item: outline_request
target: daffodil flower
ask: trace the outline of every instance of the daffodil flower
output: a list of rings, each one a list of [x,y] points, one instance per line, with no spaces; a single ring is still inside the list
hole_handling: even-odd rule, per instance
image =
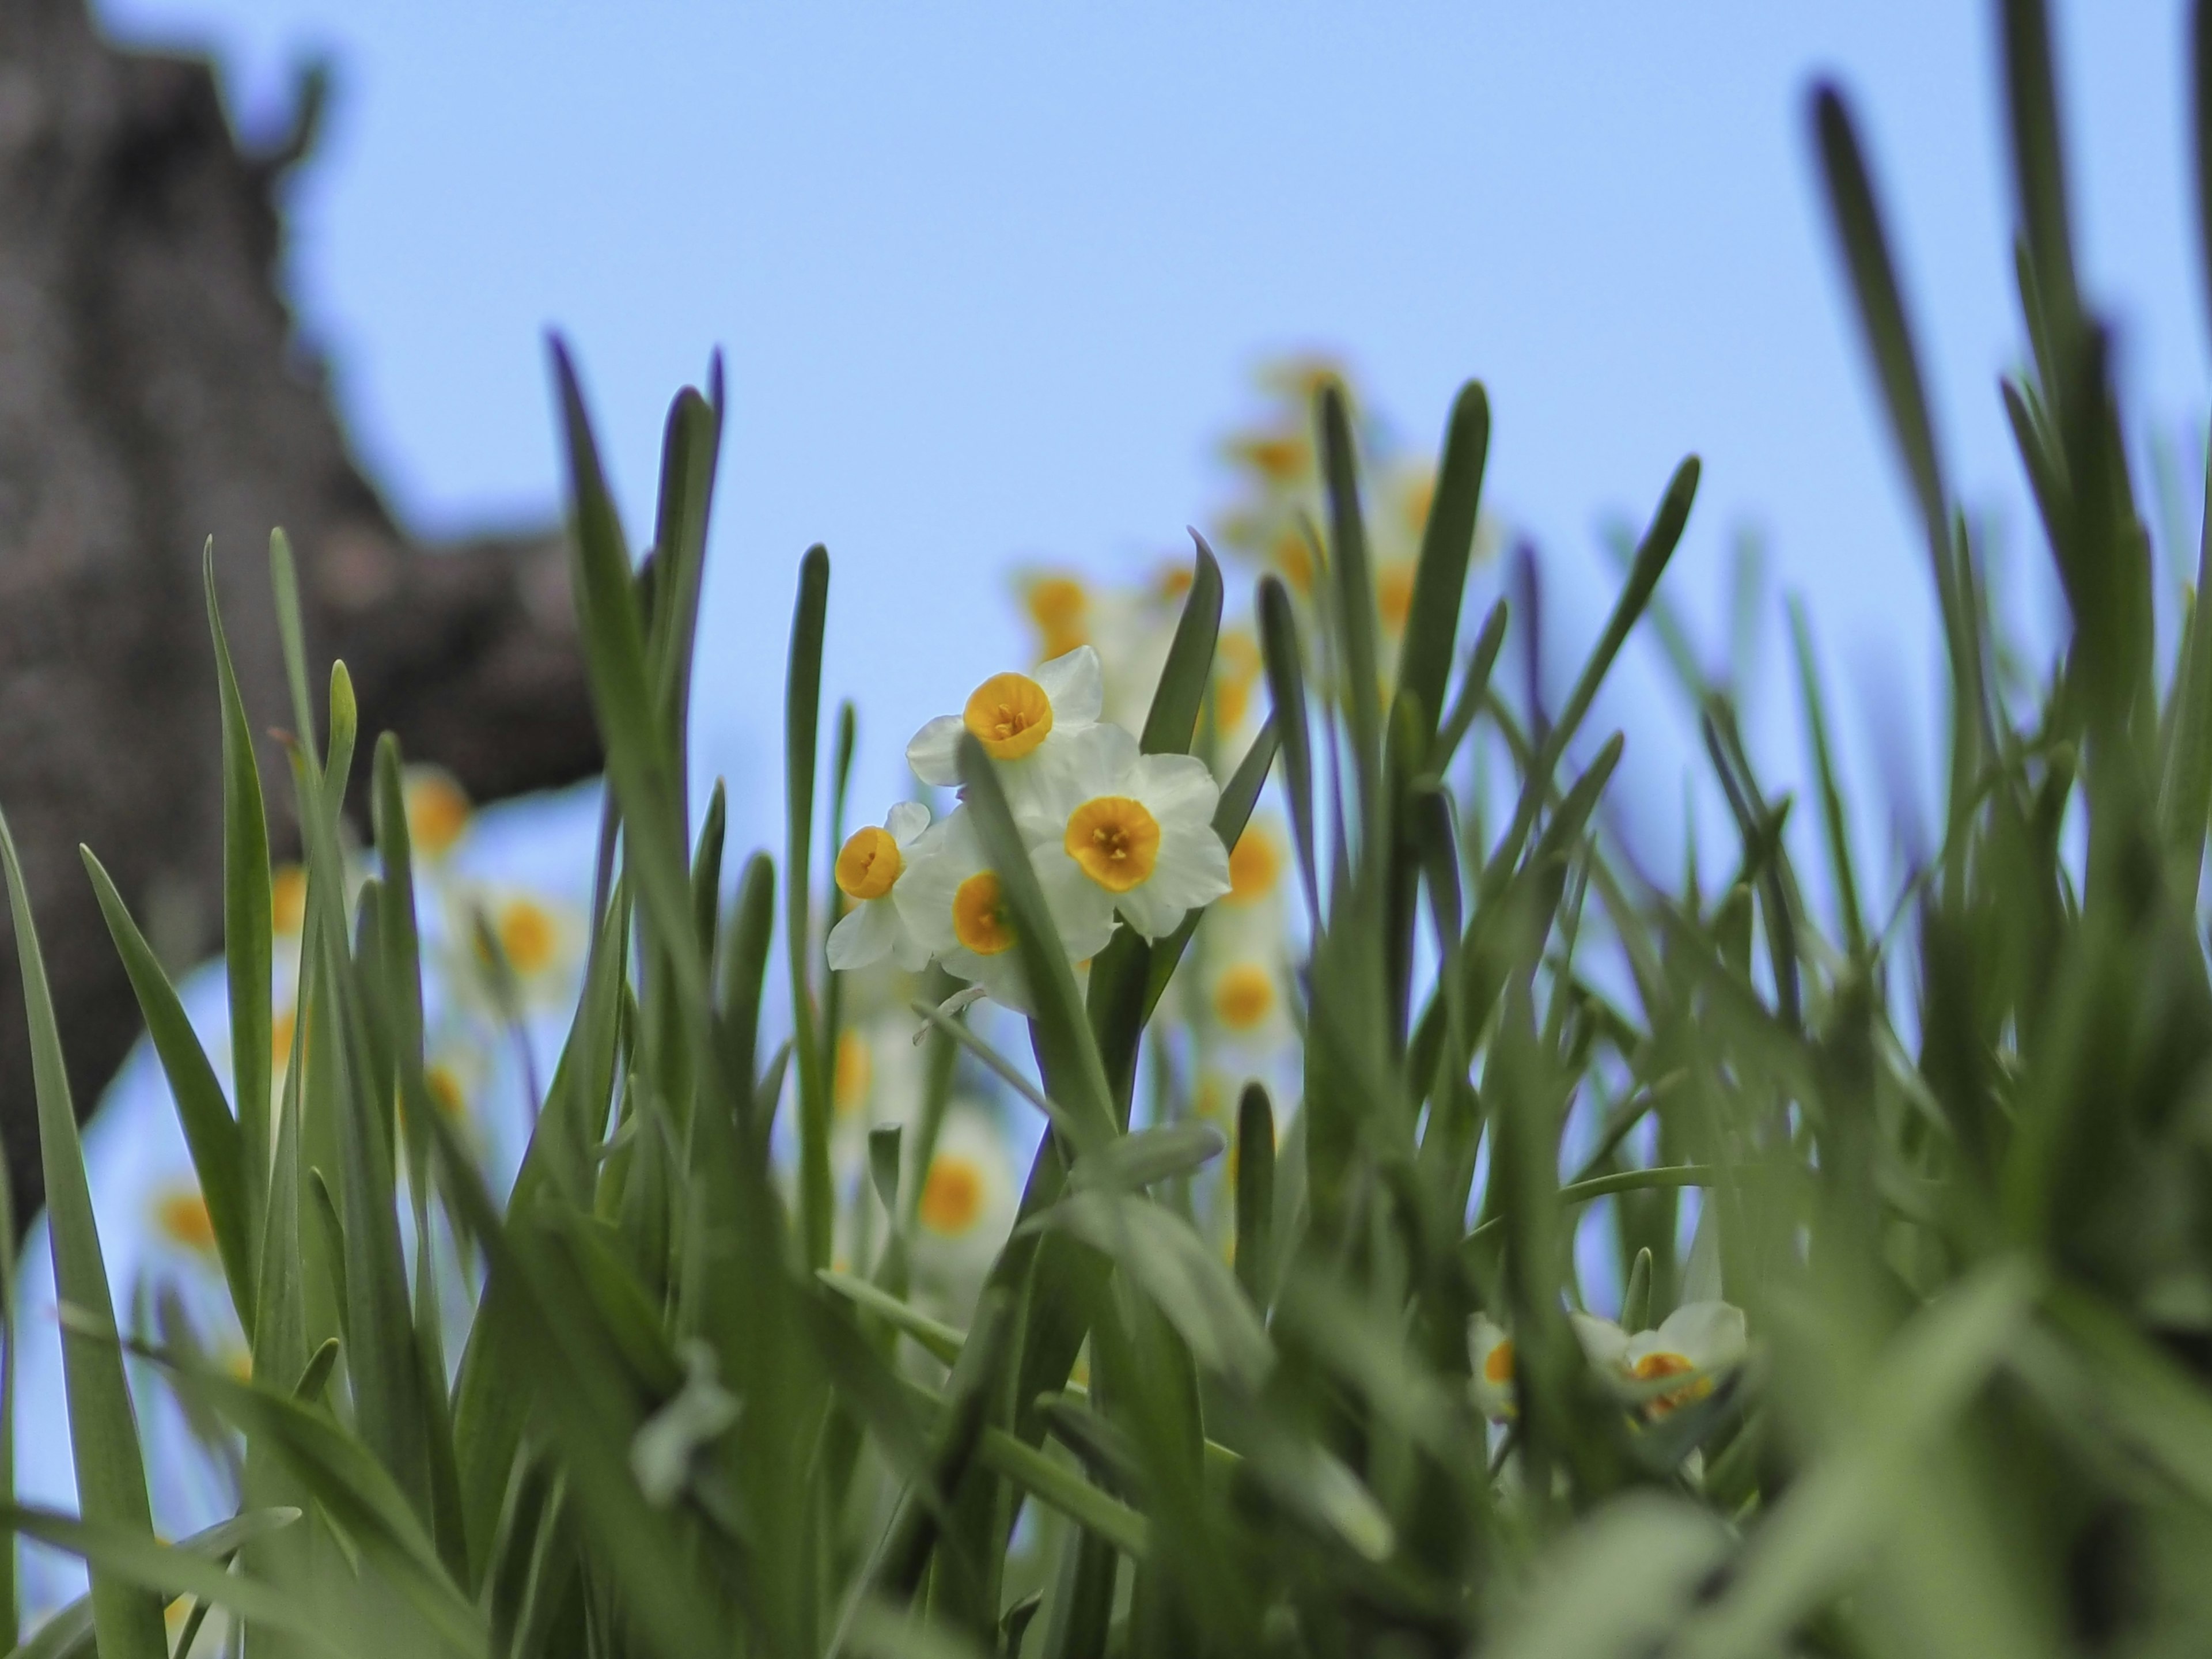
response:
[[[1220,792],[1204,763],[1188,755],[1139,755],[1135,738],[1119,726],[1100,725],[1081,735],[1023,814],[1023,830],[1036,846],[1034,859],[1048,903],[1073,920],[1079,937],[1109,934],[1116,911],[1148,939],[1170,933],[1188,913],[1231,890],[1228,854],[1212,823]]]
[[[1748,1347],[1743,1311],[1723,1301],[1703,1301],[1681,1305],[1655,1330],[1631,1334],[1613,1322],[1571,1310],[1566,1315],[1588,1363],[1601,1374],[1621,1383],[1649,1383],[1677,1375],[1686,1379],[1680,1386],[1641,1398],[1637,1410],[1648,1421],[1711,1395],[1718,1375],[1741,1362]],[[1515,1350],[1511,1334],[1487,1316],[1478,1314],[1470,1321],[1468,1333],[1473,1395],[1478,1408],[1494,1422],[1507,1423],[1517,1416]]]
[[[1644,1401],[1641,1410],[1654,1419],[1711,1394],[1717,1376],[1741,1362],[1748,1348],[1743,1310],[1720,1300],[1686,1303],[1668,1316],[1657,1328],[1626,1338],[1621,1362],[1628,1380],[1644,1383],[1678,1375],[1686,1378],[1683,1384]]]
[[[1035,1012],[1003,890],[967,810],[963,807],[931,826],[915,843],[903,875],[890,891],[899,916],[912,939],[953,975],[977,984],[994,1000],[1022,1013]],[[1056,904],[1052,910],[1062,945],[1073,961],[1088,957],[1104,946],[1111,927],[1110,913],[1102,928],[1092,917],[1063,915]]]
[[[957,748],[963,730],[974,735],[1000,767],[1010,795],[1019,798],[1048,770],[1073,738],[1096,724],[1103,705],[1103,680],[1097,653],[1086,644],[1039,665],[1034,677],[1012,672],[993,675],[970,694],[962,714],[940,716],[925,724],[908,744],[906,756],[915,775],[925,784],[951,787],[961,784]]]
[[[918,971],[927,965],[928,954],[903,923],[892,895],[906,872],[908,857],[931,823],[928,809],[917,802],[902,802],[891,808],[883,826],[865,826],[848,839],[835,861],[834,874],[837,886],[853,902],[853,907],[830,931],[825,949],[830,968],[846,971],[865,968],[890,955],[905,970]]]
[[[995,1114],[969,1102],[956,1101],[948,1111],[915,1204],[916,1266],[957,1303],[969,1304],[1012,1227],[1018,1197],[1005,1139]]]
[[[1502,1423],[1513,1420],[1517,1414],[1514,1381],[1515,1358],[1512,1340],[1504,1329],[1486,1315],[1478,1314],[1470,1322],[1469,1342],[1473,1393],[1479,1409],[1492,1421]]]

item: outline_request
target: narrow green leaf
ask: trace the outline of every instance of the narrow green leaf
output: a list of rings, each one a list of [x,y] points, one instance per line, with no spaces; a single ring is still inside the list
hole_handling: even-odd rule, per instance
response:
[[[280,527],[271,530],[270,550],[272,586],[295,731],[294,740],[307,760],[310,772],[319,778],[322,769],[307,675],[304,629],[296,566],[286,532]]]
[[[32,1052],[34,1092],[50,1224],[56,1297],[87,1323],[66,1323],[62,1336],[64,1388],[80,1507],[88,1523],[152,1543],[150,1509],[135,1415],[124,1373],[106,1269],[44,961],[15,842],[3,814],[0,816],[0,860],[4,865]],[[106,1659],[167,1659],[161,1601],[134,1582],[102,1565],[92,1568],[90,1594],[100,1650]]]
[[[1321,916],[1316,854],[1313,763],[1298,632],[1287,590],[1272,575],[1262,577],[1258,588],[1258,610],[1264,665],[1273,707],[1273,722],[1280,744],[1294,839],[1310,917]]]
[[[1422,747],[1428,750],[1436,738],[1455,647],[1468,570],[1479,518],[1491,423],[1486,392],[1480,381],[1469,381],[1459,391],[1449,416],[1433,495],[1423,537],[1400,657],[1398,681],[1401,695],[1410,696],[1423,724]]]
[[[1235,1186],[1235,1271],[1237,1282],[1255,1306],[1265,1307],[1272,1244],[1276,1146],[1274,1120],[1267,1093],[1260,1083],[1247,1083],[1238,1105]]]
[[[1069,1194],[1028,1225],[1064,1231],[1115,1260],[1158,1305],[1200,1364],[1248,1394],[1256,1392],[1273,1365],[1273,1352],[1258,1316],[1218,1255],[1206,1245],[1188,1222],[1163,1206],[1131,1195],[1095,1190]]]
[[[817,1269],[829,1263],[834,1218],[834,1196],[830,1158],[832,1104],[819,1051],[810,966],[812,947],[811,840],[813,823],[822,658],[830,575],[827,551],[818,545],[810,549],[801,562],[789,650],[786,710],[787,836],[785,927],[799,1085],[799,1209],[805,1259]]]
[[[254,1301],[253,1249],[240,1132],[217,1079],[170,980],[129,913],[107,872],[88,848],[79,849],[172,1091],[212,1229],[232,1301],[250,1344]]]
[[[1189,753],[1200,709],[1209,688],[1223,603],[1223,584],[1218,566],[1204,538],[1193,529],[1195,554],[1191,582],[1139,738],[1139,746],[1146,754]]]
[[[264,802],[252,737],[217,605],[211,538],[204,552],[203,575],[217,671],[222,726],[224,952],[228,988],[232,1066],[247,1233],[257,1272],[271,1157],[272,958],[270,848]],[[255,1301],[250,1297],[238,1304],[242,1311]]]
[[[1143,1515],[1104,1492],[1044,1453],[1000,1429],[989,1428],[983,1432],[981,1459],[989,1468],[1133,1559],[1145,1560],[1151,1553],[1152,1526]]]
[[[866,1280],[831,1269],[817,1270],[817,1278],[823,1285],[890,1323],[895,1328],[913,1338],[925,1351],[947,1366],[957,1363],[965,1342],[966,1334],[926,1315]]]
[[[279,1590],[225,1571],[224,1565],[244,1545],[298,1522],[302,1512],[291,1507],[248,1510],[171,1545],[39,1508],[0,1506],[0,1526],[75,1554],[147,1589],[163,1593],[197,1593],[204,1604],[216,1602],[265,1628],[304,1637],[323,1651],[349,1651],[331,1646],[318,1620]],[[63,1655],[93,1655],[92,1603],[88,1595],[58,1611],[10,1659],[62,1659]],[[190,1647],[179,1642],[179,1659]]]
[[[1070,1173],[1070,1190],[1137,1193],[1162,1181],[1189,1176],[1222,1153],[1228,1144],[1221,1131],[1212,1123],[1193,1120],[1134,1131],[1088,1149],[1077,1158]]]

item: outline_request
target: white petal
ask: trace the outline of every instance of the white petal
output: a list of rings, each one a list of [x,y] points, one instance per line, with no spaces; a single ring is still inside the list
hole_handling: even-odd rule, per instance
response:
[[[1120,726],[1103,722],[1062,735],[1056,732],[1039,750],[1041,757],[1048,749],[1053,751],[1043,770],[1050,775],[1048,787],[1073,810],[1073,806],[1100,795],[1130,793],[1130,777],[1140,757],[1136,738]]]
[[[1119,910],[1135,931],[1147,939],[1155,940],[1172,933],[1181,923],[1189,907],[1173,902],[1154,878],[1116,896]]]
[[[1079,727],[1097,721],[1103,705],[1103,679],[1098,656],[1087,644],[1039,666],[1034,678],[1046,693],[1053,709],[1054,729]]]
[[[1700,1370],[1711,1370],[1734,1364],[1743,1357],[1747,1345],[1743,1310],[1721,1300],[1684,1304],[1667,1317],[1654,1335],[1653,1350],[1678,1353]]]
[[[1071,960],[1079,961],[1094,955],[1108,943],[1114,924],[1115,896],[1090,879],[1057,842],[1038,847],[1030,858],[1061,943]]]
[[[957,787],[960,781],[957,755],[959,737],[963,728],[959,716],[946,715],[930,720],[910,740],[905,754],[915,775],[923,783],[940,787]]]
[[[1630,1342],[1627,1334],[1615,1322],[1579,1312],[1570,1311],[1567,1317],[1590,1364],[1600,1370],[1624,1370],[1627,1364]]]
[[[892,949],[893,958],[898,967],[908,973],[919,973],[926,969],[931,960],[931,951],[902,925],[897,929]]]
[[[1219,800],[1219,788],[1204,762],[1187,754],[1145,756],[1135,763],[1130,792],[1164,823],[1172,819],[1210,823]]]
[[[906,867],[890,896],[905,927],[926,950],[941,956],[956,945],[951,908],[960,884],[981,866],[963,811],[958,811],[933,825],[915,844]]]
[[[961,948],[945,957],[946,965],[954,972],[981,986],[993,1000],[1017,1012],[1033,1015],[1036,1005],[1030,997],[1018,948],[984,957]]]
[[[1227,851],[1209,824],[1164,824],[1161,843],[1153,870],[1145,884],[1161,902],[1176,908],[1177,913],[1212,902],[1229,892],[1231,886]]]
[[[886,816],[884,826],[902,852],[909,848],[931,823],[930,809],[921,802],[902,801],[893,805]]]
[[[901,928],[896,908],[884,898],[861,902],[831,929],[826,942],[826,957],[831,969],[848,971],[865,968],[880,960],[893,949]]]

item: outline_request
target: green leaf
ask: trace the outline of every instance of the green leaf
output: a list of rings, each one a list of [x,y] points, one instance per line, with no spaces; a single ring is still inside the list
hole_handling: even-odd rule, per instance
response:
[[[1679,465],[1638,547],[1614,609],[1559,716],[1530,764],[1510,827],[1485,866],[1480,897],[1486,902],[1501,893],[1551,787],[1553,776],[1633,625],[1643,613],[1683,533],[1698,486],[1701,465],[1693,455]]]
[[[30,1041],[34,1094],[50,1223],[56,1297],[76,1316],[62,1331],[64,1388],[80,1507],[88,1524],[152,1544],[151,1516],[136,1420],[124,1373],[109,1288],[50,989],[16,848],[3,814],[0,816],[0,862],[3,860]],[[92,1568],[90,1595],[100,1650],[106,1659],[168,1659],[161,1602],[131,1579],[101,1564]]]
[[[1657,1651],[1729,1550],[1729,1535],[1717,1519],[1701,1507],[1648,1492],[1635,1492],[1604,1506],[1556,1541],[1514,1607],[1496,1643],[1497,1659],[1580,1659],[1583,1656]]]
[[[1480,382],[1469,381],[1461,389],[1451,411],[1419,555],[1399,663],[1398,684],[1401,696],[1410,696],[1422,722],[1423,748],[1427,749],[1436,738],[1453,656],[1468,566],[1479,518],[1491,423],[1486,392]]]
[[[1188,1176],[1226,1150],[1226,1140],[1221,1131],[1211,1123],[1194,1120],[1136,1131],[1096,1146],[1078,1157],[1070,1173],[1069,1188],[1077,1192],[1137,1193],[1162,1181]]]
[[[1189,752],[1202,705],[1209,688],[1223,602],[1223,584],[1218,563],[1202,535],[1190,532],[1196,548],[1192,580],[1139,738],[1140,750],[1146,754],[1182,754]]]
[[[653,693],[672,751],[680,757],[687,752],[689,702],[699,600],[704,571],[708,525],[717,468],[721,426],[720,388],[721,366],[718,353],[712,368],[713,403],[687,386],[673,398],[665,424],[654,545],[658,577],[648,648]],[[684,773],[679,767],[676,777],[679,823],[684,818]]]
[[[222,726],[224,951],[228,988],[232,1067],[246,1213],[246,1231],[257,1273],[271,1158],[272,967],[270,862],[265,808],[252,732],[231,658],[216,598],[211,538],[204,552],[203,575],[218,677]],[[252,1296],[237,1304],[242,1313],[254,1304]]]
[[[1940,1443],[2004,1355],[2032,1310],[2037,1285],[2033,1273],[2016,1260],[1998,1258],[1984,1265],[1915,1316],[1884,1352],[1879,1369],[1868,1382],[1859,1419],[1813,1468],[1800,1474],[1749,1542],[1729,1590],[1686,1623],[1673,1650],[1700,1659],[1769,1652],[1851,1577],[1888,1522],[1915,1502],[1917,1467]]]
[[[170,1546],[39,1508],[0,1506],[0,1525],[87,1559],[143,1588],[163,1593],[197,1593],[204,1602],[222,1603],[260,1627],[303,1637],[319,1650],[336,1653],[349,1650],[331,1646],[319,1620],[270,1586],[224,1571],[224,1565],[243,1545],[298,1522],[302,1512],[287,1506],[246,1511]],[[58,1611],[9,1659],[56,1659],[94,1653],[91,1597],[86,1596]],[[188,1644],[179,1642],[178,1655],[188,1653]]]
[[[286,532],[280,527],[271,530],[270,550],[272,586],[295,726],[294,742],[306,759],[311,773],[319,778],[322,769],[307,678],[304,627],[296,567]]]
[[[892,1327],[908,1335],[940,1362],[949,1366],[957,1363],[967,1340],[964,1334],[917,1310],[867,1281],[833,1269],[817,1270],[817,1278],[823,1285],[890,1323]]]
[[[2209,816],[2212,816],[2212,619],[2205,616],[2212,591],[2212,453],[2209,453],[2205,484],[2205,508],[2195,603],[2189,611],[2187,627],[2179,653],[2172,698],[2173,735],[2160,797],[2161,830],[2170,856],[2178,866],[2178,884],[2184,897],[2193,902],[2199,881]]]
[[[1200,1364],[1247,1394],[1256,1393],[1273,1365],[1274,1355],[1261,1322],[1227,1268],[1186,1220],[1164,1207],[1131,1195],[1094,1190],[1070,1193],[1028,1226],[1065,1231],[1113,1259],[1159,1308]]]
[[[903,1127],[898,1124],[878,1125],[869,1131],[867,1159],[872,1190],[887,1216],[896,1218],[899,1213],[897,1197],[902,1152]]]
[[[1267,1093],[1261,1083],[1250,1082],[1243,1090],[1238,1106],[1235,1186],[1235,1272],[1237,1282],[1255,1306],[1265,1307],[1271,1261],[1276,1146],[1274,1121]]]
[[[816,1269],[830,1261],[835,1200],[830,1158],[833,1108],[816,1033],[810,961],[812,946],[811,848],[817,755],[821,668],[830,573],[827,551],[817,544],[802,559],[791,635],[786,707],[787,835],[785,926],[799,1086],[799,1210],[805,1260]]]
[[[1379,810],[1382,726],[1375,591],[1359,500],[1349,412],[1342,387],[1332,382],[1322,385],[1316,395],[1322,466],[1329,512],[1331,536],[1327,577],[1333,586],[1334,641],[1340,654],[1335,665],[1340,674],[1362,811],[1372,813]]]
[[[1321,917],[1316,866],[1312,750],[1298,632],[1287,590],[1273,574],[1262,577],[1256,592],[1263,660],[1273,708],[1272,722],[1280,744],[1295,844],[1310,917]]]
[[[1151,1553],[1151,1525],[1143,1515],[1104,1492],[1046,1454],[1000,1429],[986,1429],[980,1452],[983,1463],[1131,1559],[1142,1561]]]
[[[88,848],[79,849],[172,1091],[210,1218],[230,1295],[250,1343],[254,1308],[253,1252],[240,1134],[215,1072],[167,976],[134,921],[106,872]]]

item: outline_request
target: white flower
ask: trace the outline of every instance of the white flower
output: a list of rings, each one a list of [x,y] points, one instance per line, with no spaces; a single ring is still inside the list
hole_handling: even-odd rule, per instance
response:
[[[915,842],[904,874],[891,891],[900,918],[913,938],[951,973],[981,986],[994,1000],[1024,1013],[1035,1012],[1002,889],[967,809],[962,808],[934,824]],[[1111,927],[1110,912],[1101,927],[1091,916],[1064,915],[1047,895],[1062,946],[1073,959],[1087,958],[1104,945]]]
[[[1100,725],[1080,736],[1023,813],[1023,830],[1036,846],[1033,858],[1049,904],[1075,921],[1079,933],[1109,927],[1116,909],[1142,936],[1156,939],[1175,930],[1187,912],[1224,895],[1231,888],[1228,854],[1212,823],[1220,793],[1204,762],[1186,755],[1141,756],[1133,736],[1118,726]]]
[[[866,826],[849,837],[837,856],[833,871],[837,886],[854,904],[830,932],[826,948],[830,967],[841,970],[861,969],[890,955],[903,969],[917,972],[927,965],[928,954],[903,924],[893,896],[915,844],[929,827],[929,810],[917,802],[902,802],[892,807],[883,827]]]
[[[1514,1348],[1510,1334],[1486,1315],[1477,1314],[1469,1323],[1469,1346],[1473,1392],[1479,1408],[1491,1420],[1502,1423],[1512,1420],[1518,1414],[1514,1389]]]
[[[999,766],[1010,797],[1021,797],[1054,765],[1069,741],[1097,721],[1103,700],[1101,669],[1096,652],[1086,644],[1040,665],[1034,678],[1012,671],[990,677],[974,690],[960,715],[940,716],[927,722],[909,742],[906,755],[913,772],[924,784],[955,787],[962,782],[957,750],[963,729],[973,734]]]
[[[1740,1309],[1720,1301],[1685,1304],[1656,1329],[1631,1335],[1614,1322],[1572,1310],[1566,1316],[1589,1364],[1601,1375],[1621,1382],[1644,1382],[1680,1374],[1689,1379],[1681,1386],[1641,1402],[1640,1411],[1653,1419],[1711,1393],[1716,1375],[1741,1362],[1747,1350],[1745,1316]],[[1507,1422],[1516,1415],[1514,1344],[1509,1333],[1485,1314],[1470,1320],[1468,1338],[1473,1391],[1477,1405],[1492,1421]]]
[[[1012,1229],[1018,1200],[1005,1139],[994,1115],[969,1103],[957,1101],[949,1108],[915,1200],[915,1256],[917,1267],[962,1301],[970,1299]]]
[[[1681,1374],[1689,1379],[1681,1386],[1644,1401],[1644,1414],[1656,1418],[1711,1394],[1717,1375],[1741,1362],[1748,1346],[1743,1310],[1720,1300],[1686,1303],[1670,1314],[1657,1328],[1627,1338],[1620,1362],[1628,1379],[1644,1382]]]

